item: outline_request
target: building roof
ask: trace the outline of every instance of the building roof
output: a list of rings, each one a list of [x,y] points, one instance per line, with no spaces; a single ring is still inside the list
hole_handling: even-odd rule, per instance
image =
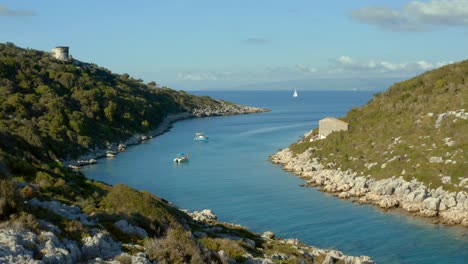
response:
[[[327,117],[322,119],[318,122],[326,120],[332,120],[336,122],[340,122],[344,124],[348,125],[348,123],[342,120],[332,117]]]

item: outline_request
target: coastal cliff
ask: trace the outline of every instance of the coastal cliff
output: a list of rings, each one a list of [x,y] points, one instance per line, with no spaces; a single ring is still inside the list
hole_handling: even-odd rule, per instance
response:
[[[166,131],[172,123],[180,119],[261,112],[266,110],[193,95],[133,79],[127,74],[115,74],[97,65],[74,60],[64,62],[56,60],[48,53],[30,49],[22,49],[8,42],[0,46],[0,263],[7,263],[351,263],[373,263],[369,256],[353,257],[336,250],[326,250],[308,246],[295,239],[276,238],[273,232],[257,234],[237,225],[219,222],[210,210],[190,213],[177,208],[165,200],[144,191],[138,191],[121,184],[113,186],[87,179],[83,174],[70,168],[90,163],[95,158],[123,150],[127,145],[136,144]]]
[[[308,133],[299,141],[273,155],[271,160],[298,175],[306,181],[306,185],[319,186],[320,190],[332,193],[343,199],[349,198],[360,202],[375,204],[384,209],[400,207],[411,213],[432,218],[437,222],[468,226],[468,161],[466,152],[468,145],[468,114],[465,109],[468,101],[468,60],[442,67],[411,79],[394,85],[384,92],[376,94],[369,103],[361,107],[352,109],[341,119],[349,123],[349,130],[333,132],[324,139],[317,140],[318,129],[314,129]]]

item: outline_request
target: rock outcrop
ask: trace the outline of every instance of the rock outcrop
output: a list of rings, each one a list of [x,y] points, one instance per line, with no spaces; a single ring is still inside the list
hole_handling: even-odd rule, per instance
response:
[[[0,263],[64,263],[68,264],[75,263],[124,263],[147,264],[152,263],[146,254],[144,246],[137,244],[125,244],[116,240],[116,236],[111,235],[99,221],[99,217],[91,217],[81,211],[79,207],[66,205],[56,201],[41,201],[37,199],[31,199],[28,204],[50,211],[67,219],[80,222],[88,227],[88,231],[81,233],[81,240],[75,241],[68,238],[64,238],[65,232],[58,227],[44,220],[40,220],[40,225],[45,230],[33,232],[24,229],[0,228]],[[274,232],[266,231],[261,235],[257,234],[246,238],[243,231],[236,233],[232,230],[246,230],[241,226],[217,221],[218,217],[210,209],[205,209],[199,212],[188,213],[191,219],[181,218],[181,222],[193,238],[215,238],[230,240],[234,243],[242,243],[246,253],[242,255],[243,263],[276,263],[281,260],[290,261],[300,260],[319,261],[323,263],[335,263],[339,261],[346,263],[374,263],[368,256],[357,257],[344,255],[341,251],[321,249],[303,244],[297,239],[286,239],[276,238]],[[148,233],[143,228],[133,225],[123,219],[114,223],[113,226],[122,232],[142,240],[148,237]],[[255,257],[248,252],[264,251],[263,243],[276,247],[290,247],[289,252],[264,252],[263,257]],[[237,263],[236,260],[230,258],[224,250],[210,253],[227,263]],[[123,253],[124,247],[134,255]],[[191,229],[190,226],[198,226],[197,231]]]
[[[123,219],[114,223],[114,227],[115,226],[124,233],[128,235],[135,235],[141,239],[148,237],[148,233],[143,229],[137,226],[132,225],[127,222],[127,221]]]
[[[340,198],[346,199],[351,198],[363,203],[371,203],[385,209],[400,207],[411,213],[427,217],[437,217],[440,222],[448,224],[458,224],[468,227],[468,195],[466,191],[454,192],[445,191],[440,187],[436,189],[431,189],[416,180],[409,182],[405,180],[401,177],[376,180],[370,177],[358,176],[350,170],[344,171],[337,169],[329,169],[322,165],[317,158],[311,158],[312,154],[312,150],[310,149],[301,154],[294,156],[292,152],[288,149],[284,149],[271,156],[271,162],[282,165],[285,170],[292,172],[304,179],[309,186],[318,186],[320,190],[334,194]]]
[[[287,239],[277,238],[272,231],[266,231],[260,236],[264,243],[269,245],[278,244],[291,247],[296,252],[293,254],[289,254],[277,252],[270,254],[264,253],[262,257],[255,257],[251,254],[247,253],[242,256],[244,259],[243,263],[256,263],[260,264],[275,263],[281,263],[281,260],[288,261],[293,264],[299,258],[315,263],[318,259],[321,261],[317,263],[335,263],[339,261],[351,264],[369,264],[374,263],[370,257],[366,256],[349,256],[344,254],[340,251],[322,249],[306,245],[302,243],[297,239]],[[197,231],[192,234],[197,237],[206,237],[208,232],[214,236],[236,241],[242,241],[245,245],[251,249],[256,250],[263,251],[255,241],[247,238],[243,238],[227,233],[228,231],[219,226],[213,226],[220,223],[213,220],[218,218],[210,209],[205,209],[200,212],[189,213],[193,221],[202,221],[204,228],[204,232]],[[217,255],[226,262],[231,263],[238,263],[233,259],[229,259],[225,251],[220,250]],[[298,260],[297,263],[305,263]],[[236,226],[242,228],[241,226],[235,225]],[[203,232],[202,236],[199,234]]]
[[[61,243],[53,232],[44,231],[37,235],[31,231],[10,229],[6,229],[0,229],[0,263],[55,263],[59,264],[64,263],[69,263],[69,264],[78,262],[82,257],[81,252],[76,243],[65,239]]]

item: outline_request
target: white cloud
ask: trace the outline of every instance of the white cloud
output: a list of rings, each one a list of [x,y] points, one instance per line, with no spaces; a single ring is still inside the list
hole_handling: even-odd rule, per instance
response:
[[[393,9],[388,7],[378,6],[374,6],[364,7],[353,11],[351,17],[356,20],[365,23],[377,26],[385,29],[399,31],[425,31],[433,29],[436,26],[455,26],[468,27],[468,0],[433,0],[428,2],[414,1],[404,5],[398,9]]]
[[[412,62],[408,62],[398,63],[394,62],[373,60],[365,61],[357,61],[348,56],[341,56],[337,58],[333,69],[334,72],[370,73],[393,73],[397,72],[402,73],[406,72],[410,73],[432,69],[454,62],[441,62],[431,63],[424,60],[420,60]]]
[[[35,14],[34,12],[27,10],[13,10],[3,5],[0,5],[0,16],[34,16]]]
[[[182,73],[178,73],[177,76],[177,80],[182,80],[197,81],[216,80],[217,80],[217,78],[214,74],[208,73],[189,73],[186,72]]]
[[[353,63],[352,59],[350,57],[346,56],[341,56],[338,58],[338,62],[345,65],[348,64],[348,65]]]
[[[303,73],[308,74],[315,73],[319,70],[317,68],[308,66],[303,64],[297,64],[295,67],[297,70]]]

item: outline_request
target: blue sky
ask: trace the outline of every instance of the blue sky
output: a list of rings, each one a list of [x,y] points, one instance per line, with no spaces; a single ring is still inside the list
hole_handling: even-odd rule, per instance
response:
[[[275,1],[261,0],[213,1],[209,0],[185,1],[105,1],[14,0],[0,2],[0,42],[14,42],[18,46],[48,51],[55,46],[63,45],[68,46],[73,57],[83,61],[92,62],[118,73],[128,73],[137,78],[184,90],[255,88],[268,86],[275,87],[287,86],[292,83],[300,83],[302,89],[326,89],[328,85],[341,88],[360,89],[363,80],[386,80],[375,85],[384,85],[392,80],[407,78],[447,63],[467,59],[468,35],[468,0],[395,1],[343,0],[316,1],[304,0]]]

